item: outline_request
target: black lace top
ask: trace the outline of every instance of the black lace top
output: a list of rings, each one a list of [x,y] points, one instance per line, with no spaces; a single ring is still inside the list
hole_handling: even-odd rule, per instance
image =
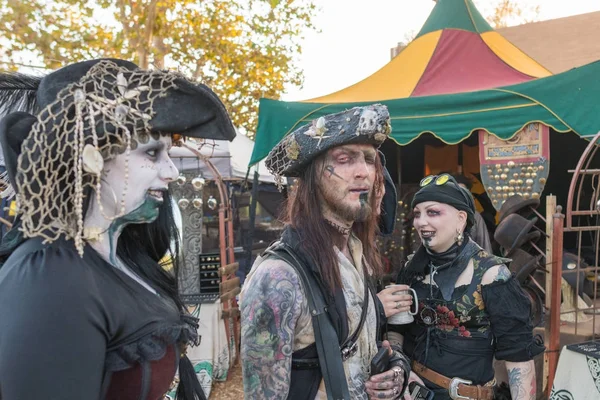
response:
[[[444,300],[438,287],[430,285],[418,280],[411,285],[419,297],[418,312],[413,323],[399,327],[399,331],[404,334],[404,350],[408,356],[433,370],[450,378],[455,377],[470,380],[475,384],[484,384],[494,379],[493,358],[516,362],[531,360],[536,355],[544,351],[544,347],[532,337],[533,328],[530,317],[531,306],[529,301],[514,278],[482,286],[481,282],[484,274],[489,268],[501,264],[503,260],[489,255],[482,249],[473,256],[474,273],[471,283],[455,288],[450,300]],[[440,389],[435,398],[447,398],[448,392]],[[426,382],[433,389],[439,389],[436,385]]]
[[[116,399],[125,400],[142,399],[155,400],[162,399],[173,379],[179,359],[180,345],[197,338],[195,319],[187,316],[182,317],[173,302],[149,291],[120,271],[108,264],[91,247],[86,246],[84,257],[79,256],[71,241],[60,240],[45,246],[37,239],[30,239],[21,245],[0,269],[0,398],[14,400],[47,399],[74,400]]]

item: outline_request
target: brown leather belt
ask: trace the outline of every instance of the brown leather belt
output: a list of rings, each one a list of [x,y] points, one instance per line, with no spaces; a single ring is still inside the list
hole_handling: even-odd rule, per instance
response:
[[[412,362],[412,370],[421,377],[443,388],[447,388],[452,399],[464,399],[487,400],[493,400],[493,390],[494,380],[484,386],[478,385],[472,385],[471,381],[458,378],[449,378],[434,371],[415,361]]]

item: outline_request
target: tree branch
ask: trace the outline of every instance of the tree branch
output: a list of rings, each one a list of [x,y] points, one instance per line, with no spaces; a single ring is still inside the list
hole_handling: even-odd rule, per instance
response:
[[[151,44],[152,36],[155,23],[157,6],[158,0],[152,0],[148,8],[148,13],[146,17],[146,21],[143,39],[141,42],[143,46],[138,46],[138,54],[140,66],[142,68],[148,68],[148,55]],[[143,51],[141,55],[139,51]]]

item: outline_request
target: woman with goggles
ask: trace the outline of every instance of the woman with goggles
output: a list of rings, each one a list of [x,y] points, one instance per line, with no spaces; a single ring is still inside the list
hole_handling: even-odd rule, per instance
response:
[[[536,384],[533,357],[545,350],[541,342],[533,336],[529,301],[504,263],[506,260],[487,253],[470,238],[469,232],[474,223],[475,211],[473,198],[469,191],[463,188],[448,174],[424,177],[412,203],[414,217],[413,224],[421,240],[422,244],[398,275],[397,283],[407,285],[416,291],[419,303],[414,321],[408,324],[391,326],[397,339],[403,341],[403,351],[413,360],[413,378],[435,393],[435,399],[491,399],[502,398],[494,378],[493,359],[505,360],[513,399],[536,399]]]

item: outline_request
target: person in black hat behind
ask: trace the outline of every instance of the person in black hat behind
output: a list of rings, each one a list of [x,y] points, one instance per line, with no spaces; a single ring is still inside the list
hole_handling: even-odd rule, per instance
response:
[[[386,106],[374,105],[354,108],[344,112],[323,116],[289,134],[272,150],[266,160],[266,165],[277,178],[284,176],[298,178],[297,186],[287,204],[286,227],[280,240],[256,260],[242,290],[240,304],[242,324],[241,351],[245,397],[250,399],[302,399],[329,398],[341,399],[397,399],[404,391],[409,371],[408,360],[391,348],[388,342],[378,343],[381,323],[385,321],[384,309],[375,292],[374,281],[381,276],[381,261],[375,242],[378,210],[382,203],[383,231],[392,232],[396,204],[394,187],[384,183],[384,170],[377,149],[390,133],[390,120]],[[381,371],[370,371],[370,364],[379,349],[391,360],[379,363]],[[388,301],[411,305],[409,296],[387,294]]]
[[[475,208],[472,195],[447,174],[425,177],[421,182],[421,188],[413,197],[414,226],[422,241],[421,245],[399,274],[397,282],[407,284],[416,291],[419,301],[418,311],[412,324],[392,326],[393,330],[403,335],[403,349],[412,360],[412,369],[435,394],[436,399],[464,398],[483,399],[500,398],[498,392],[494,393],[494,380],[493,359],[506,360],[512,399],[535,399],[536,385],[533,357],[545,349],[532,334],[533,327],[530,318],[530,302],[513,276],[504,264],[505,260],[487,253],[471,239],[469,233],[474,221]]]
[[[168,153],[174,134],[200,138],[234,139],[235,131],[223,105],[213,92],[205,86],[188,81],[179,74],[138,69],[134,64],[123,60],[105,59],[73,64],[51,73],[26,89],[35,99],[32,109],[36,115],[23,111],[10,113],[0,121],[0,139],[7,161],[7,169],[16,194],[18,213],[14,228],[5,236],[0,251],[5,261],[0,268],[0,397],[8,400],[51,399],[72,400],[95,399],[162,399],[172,384],[178,365],[180,380],[176,399],[196,400],[206,398],[185,351],[186,345],[198,343],[198,321],[187,313],[177,291],[178,236],[167,185],[179,175]],[[158,262],[168,253],[172,256],[174,273],[165,271]]]

